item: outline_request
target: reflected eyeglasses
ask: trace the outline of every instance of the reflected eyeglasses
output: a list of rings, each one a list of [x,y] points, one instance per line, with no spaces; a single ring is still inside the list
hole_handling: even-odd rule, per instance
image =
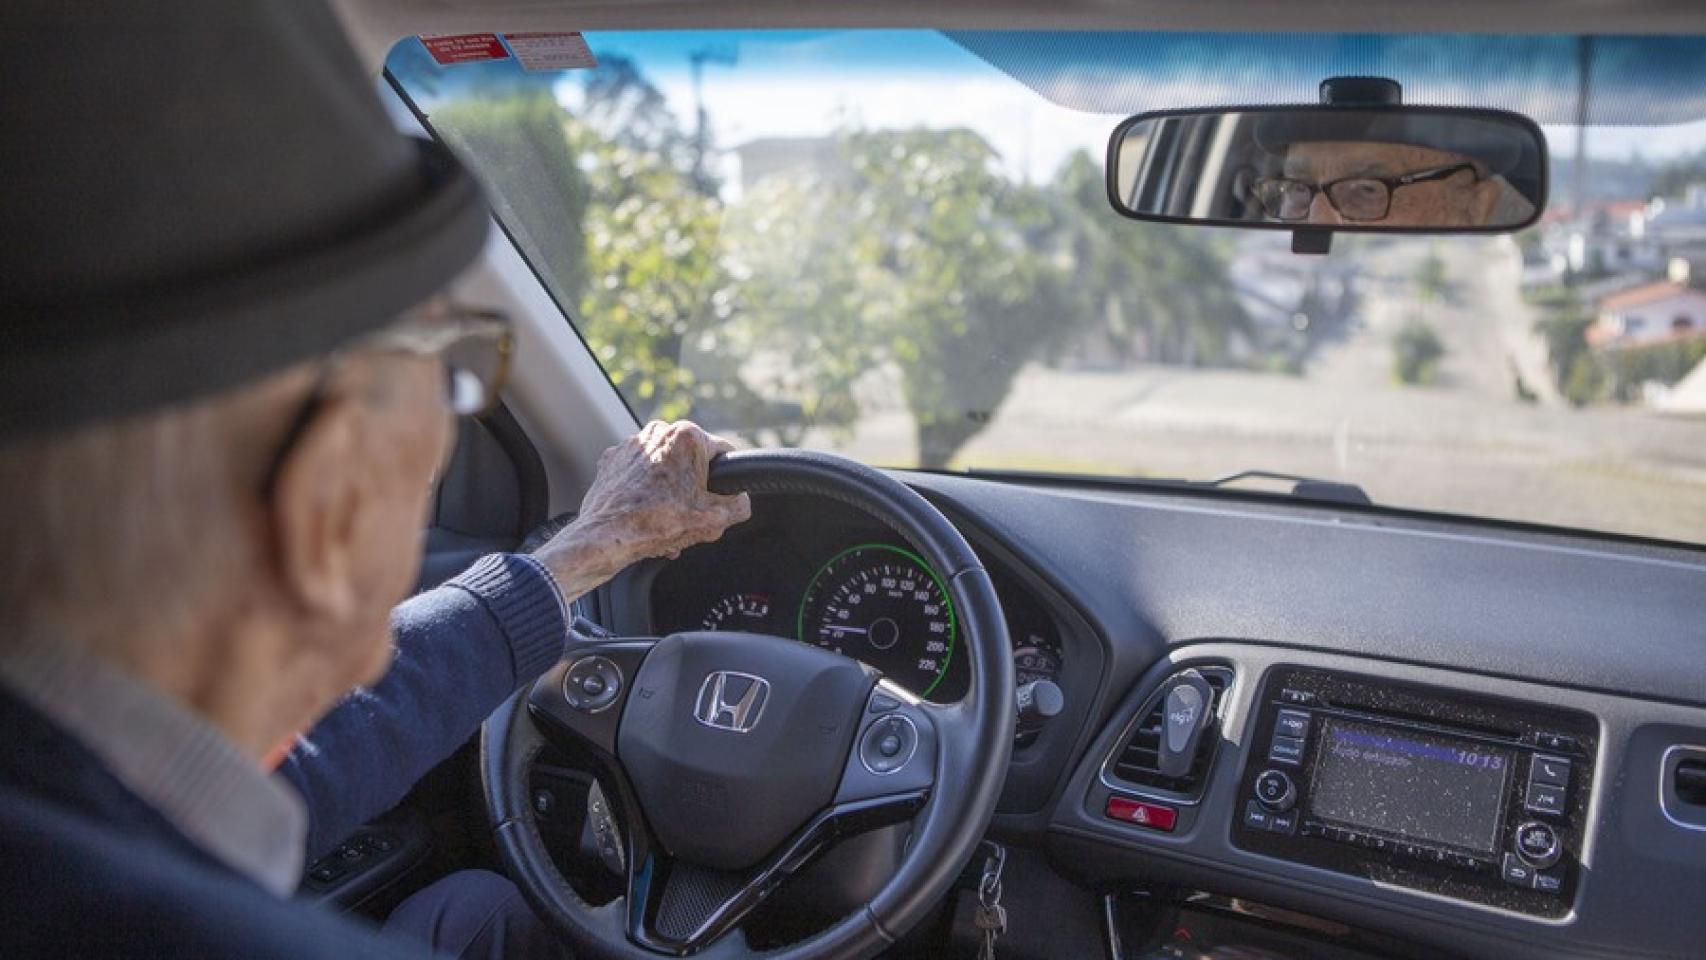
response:
[[[1390,211],[1392,193],[1399,188],[1419,183],[1445,180],[1464,170],[1470,171],[1479,180],[1479,172],[1473,163],[1464,162],[1390,178],[1350,177],[1319,185],[1288,178],[1262,178],[1255,183],[1253,192],[1268,216],[1287,222],[1307,220],[1316,194],[1323,193],[1333,208],[1347,221],[1370,221],[1384,219]]]

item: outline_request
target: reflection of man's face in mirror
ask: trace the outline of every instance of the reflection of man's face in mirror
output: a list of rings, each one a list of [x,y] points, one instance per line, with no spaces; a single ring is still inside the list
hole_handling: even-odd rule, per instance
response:
[[[1318,187],[1304,222],[1327,225],[1362,223],[1406,227],[1452,227],[1489,225],[1502,189],[1499,179],[1484,175],[1482,168],[1467,156],[1447,151],[1396,143],[1323,141],[1293,143],[1286,149],[1283,177]],[[1387,181],[1390,200],[1385,216],[1372,219],[1345,215],[1343,199],[1337,206],[1326,196],[1326,186],[1351,178]],[[1393,183],[1405,177],[1447,172],[1444,176],[1428,176],[1409,183]]]

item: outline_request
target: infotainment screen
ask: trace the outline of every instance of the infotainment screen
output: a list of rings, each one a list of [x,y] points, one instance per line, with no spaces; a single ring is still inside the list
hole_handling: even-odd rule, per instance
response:
[[[1315,818],[1349,827],[1378,831],[1417,842],[1447,845],[1488,854],[1495,852],[1508,777],[1514,765],[1511,751],[1469,740],[1331,717],[1323,722],[1321,746],[1309,792],[1310,812]]]

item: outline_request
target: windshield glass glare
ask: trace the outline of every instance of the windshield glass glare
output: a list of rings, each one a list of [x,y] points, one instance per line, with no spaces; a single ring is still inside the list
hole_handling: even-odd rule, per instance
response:
[[[689,417],[748,444],[822,447],[885,466],[1205,480],[1254,469],[1356,483],[1378,504],[1706,543],[1706,110],[1695,38],[1295,37],[1259,58],[1273,38],[1198,35],[944,34],[924,30],[589,33],[592,65],[553,70],[514,58],[442,64],[414,37],[396,45],[387,64],[402,92],[482,177],[500,219],[638,417]],[[1129,222],[1109,206],[1103,165],[1109,133],[1139,110],[1313,100],[1314,84],[1333,75],[1394,76],[1413,102],[1519,110],[1541,123],[1551,160],[1549,205],[1536,225],[1512,236],[1407,237],[1337,234],[1328,256],[1292,255],[1289,233]]]

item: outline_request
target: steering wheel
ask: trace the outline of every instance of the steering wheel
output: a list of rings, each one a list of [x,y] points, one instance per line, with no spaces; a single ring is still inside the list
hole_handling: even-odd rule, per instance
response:
[[[711,467],[711,488],[722,493],[805,493],[838,499],[890,525],[946,583],[970,660],[971,689],[958,704],[925,703],[860,662],[797,640],[735,632],[690,632],[655,638],[575,642],[558,665],[492,715],[482,733],[482,783],[500,858],[535,909],[583,957],[754,956],[741,924],[777,887],[840,839],[911,820],[912,834],[896,870],[866,904],[810,938],[762,955],[783,960],[872,957],[918,923],[946,893],[988,826],[1007,770],[1015,719],[1012,666],[1005,620],[989,576],[964,538],[931,504],[896,479],[842,457],[803,451],[749,451],[720,456]],[[550,740],[594,758],[621,843],[626,893],[601,907],[586,903],[557,871],[542,839],[529,798],[529,767]]]

